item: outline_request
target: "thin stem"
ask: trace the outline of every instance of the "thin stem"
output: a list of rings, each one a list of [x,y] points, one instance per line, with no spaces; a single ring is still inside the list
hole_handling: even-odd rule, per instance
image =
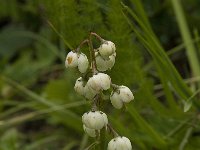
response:
[[[76,52],[80,52],[81,47],[85,44],[88,44],[89,42],[88,38],[87,40],[86,38],[85,40],[81,42],[79,46],[77,47]]]
[[[107,126],[111,132],[114,138],[119,136],[119,134],[114,130],[112,126],[108,123]]]
[[[95,147],[95,146],[99,144],[99,141],[96,141],[90,145],[86,148],[83,150],[90,150]]]
[[[48,25],[52,28],[57,35],[63,40],[65,44],[69,49],[73,49],[73,48],[65,39],[61,33],[59,33],[59,32],[49,20],[47,20]]]
[[[99,108],[98,105],[99,107],[99,102],[100,96],[98,93],[94,98],[92,104],[92,111],[96,111],[100,109]]]
[[[187,125],[187,123],[191,121],[191,118],[189,118],[187,119],[182,122],[171,131],[166,135],[166,138],[171,138],[173,136],[179,131],[186,125]]]
[[[90,35],[92,35],[96,37],[99,41],[103,42],[106,41],[97,34],[93,32],[91,32]]]
[[[96,64],[95,53],[92,42],[92,36],[91,38],[92,34],[91,33],[93,32],[91,32],[89,35],[89,39],[88,44],[90,52],[91,63],[92,69],[93,74],[95,74],[99,71],[97,71],[97,66],[96,68],[97,65]]]
[[[119,86],[115,84],[111,84],[111,86],[113,89],[117,89]]]
[[[94,99],[92,106],[92,111],[97,111],[98,109],[97,105],[96,104],[95,100]]]
[[[184,136],[182,141],[179,146],[179,150],[181,150],[185,149],[186,144],[187,144],[189,139],[192,134],[196,124],[198,120],[199,114],[198,112],[196,115],[195,113],[195,115],[192,121],[191,120],[191,125],[186,131],[185,136]]]

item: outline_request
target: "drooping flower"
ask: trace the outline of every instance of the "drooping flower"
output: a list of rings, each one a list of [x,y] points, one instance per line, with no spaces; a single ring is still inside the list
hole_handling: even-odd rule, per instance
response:
[[[86,99],[91,100],[95,97],[98,92],[90,88],[89,88],[88,84],[86,84],[84,90],[84,96]]]
[[[89,62],[86,55],[82,53],[79,53],[81,54],[71,51],[67,54],[67,56],[65,62],[66,69],[67,68],[74,68],[78,67],[78,69],[81,73],[85,73],[87,71],[89,64]]]
[[[79,94],[83,96],[84,94],[84,88],[85,88],[83,79],[81,78],[83,77],[79,77],[76,81],[74,88],[75,91]]]
[[[65,62],[66,69],[67,68],[73,68],[77,67],[78,63],[78,56],[76,52],[70,51],[67,55]]]
[[[81,73],[85,73],[87,71],[89,64],[89,62],[87,56],[85,54],[81,53],[82,54],[78,55],[78,68]]]
[[[97,70],[101,71],[105,71],[112,68],[114,66],[115,62],[116,53],[113,54],[108,57],[108,59],[106,59],[103,57],[97,52],[95,54],[96,59],[97,69]]]
[[[123,86],[119,86],[116,90],[111,93],[110,99],[113,106],[118,109],[121,109],[123,105],[123,103],[129,103],[132,99],[133,101],[134,97],[131,91],[128,87],[121,85]]]
[[[102,128],[107,126],[108,122],[107,115],[104,113],[100,111],[90,111],[88,112],[83,114],[82,119],[83,124],[88,128],[98,130],[102,129]]]
[[[102,73],[96,73],[98,74],[91,76],[93,77],[90,77],[87,83],[88,88],[90,88],[97,92],[99,92],[103,90],[108,90],[110,87],[111,82],[111,78],[106,74]]]
[[[97,135],[96,134],[96,130],[99,135],[100,130],[91,129],[87,127],[84,125],[83,124],[83,128],[85,132],[86,133],[91,137],[96,137]]]
[[[113,42],[109,41],[104,41],[103,44],[101,44],[99,48],[98,47],[99,52],[102,57],[107,58],[114,53],[115,53],[116,49],[115,44]]]
[[[130,140],[128,138],[124,137],[121,137],[119,136],[113,139],[108,143],[108,147],[107,150],[132,150],[132,146]]]

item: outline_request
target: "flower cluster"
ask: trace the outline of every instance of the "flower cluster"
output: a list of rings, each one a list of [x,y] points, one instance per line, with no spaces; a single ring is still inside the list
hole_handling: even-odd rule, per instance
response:
[[[66,68],[74,68],[78,69],[82,76],[76,80],[74,88],[77,93],[84,97],[91,102],[92,106],[91,110],[83,114],[82,118],[83,126],[84,131],[91,137],[100,137],[100,131],[103,127],[113,133],[114,137],[108,144],[108,150],[131,150],[132,148],[130,140],[128,138],[119,136],[116,132],[111,126],[108,122],[108,118],[106,114],[100,110],[99,106],[102,102],[102,93],[112,88],[113,89],[110,95],[110,99],[111,103],[115,108],[120,109],[127,103],[128,103],[134,99],[134,97],[131,91],[128,87],[122,85],[120,86],[113,84],[111,80],[110,76],[102,72],[109,70],[113,67],[115,63],[116,53],[116,48],[114,42],[104,40],[100,36],[95,33],[91,32],[88,39],[84,40],[77,49],[68,53],[66,59],[65,64]],[[89,62],[87,56],[83,53],[79,51],[84,44],[88,44],[91,58],[90,57],[91,63],[90,61],[91,66],[89,66]],[[93,49],[92,41],[91,36],[95,36],[96,38],[100,40],[101,44],[98,49]]]
[[[81,73],[85,73],[87,71],[89,64],[89,62],[86,55],[82,53],[77,53],[72,51],[70,52],[69,52],[66,58],[65,64],[66,68],[74,68],[78,67],[78,68]]]

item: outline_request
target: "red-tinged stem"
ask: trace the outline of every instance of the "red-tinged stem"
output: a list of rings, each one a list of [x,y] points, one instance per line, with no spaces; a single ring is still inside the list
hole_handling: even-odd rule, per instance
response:
[[[89,42],[88,38],[87,40],[86,38],[85,40],[81,42],[79,46],[77,47],[76,52],[80,52],[81,46],[82,48],[84,44],[88,44]]]
[[[114,130],[112,126],[108,123],[107,126],[111,132],[114,138],[119,136],[119,134]]]
[[[96,37],[100,42],[103,42],[106,41],[97,34],[93,32],[90,33],[90,34]]]
[[[92,70],[93,74],[94,74],[98,73],[97,69],[96,65],[97,66],[96,64],[95,53],[92,42],[92,35],[90,32],[89,37],[89,41],[88,42],[90,53],[91,62]]]

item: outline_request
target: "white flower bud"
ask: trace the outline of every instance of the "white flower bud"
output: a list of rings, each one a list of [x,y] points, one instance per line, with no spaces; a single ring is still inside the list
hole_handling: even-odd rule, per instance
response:
[[[91,100],[94,98],[97,93],[97,92],[90,88],[89,88],[87,84],[85,84],[82,78],[83,77],[81,77],[77,79],[74,87],[75,91],[79,94],[85,97],[86,99]]]
[[[77,79],[74,87],[75,91],[79,94],[83,96],[84,94],[85,86],[84,88],[84,83],[82,77],[81,77]]]
[[[65,64],[66,68],[70,67],[68,68],[73,68],[77,67],[78,63],[78,57],[77,53],[76,53],[72,51],[70,51],[67,55],[65,62]]]
[[[115,52],[116,48],[114,43],[110,41],[104,41],[104,43],[100,45],[99,49],[98,47],[99,52],[102,57],[107,58]]]
[[[114,66],[115,62],[116,53],[113,53],[110,57],[109,55],[109,60],[107,64],[108,68],[110,69]]]
[[[96,59],[97,69],[100,71],[105,71],[112,68],[113,67],[115,63],[115,59],[116,53],[115,53],[108,57],[110,58],[107,59],[103,58],[98,52],[95,53]]]
[[[107,128],[108,120],[107,115],[104,113],[100,111],[100,112],[102,115],[104,122],[106,128]]]
[[[84,113],[82,117],[82,121],[84,125],[88,128],[98,130],[102,129],[102,128],[107,126],[108,121],[107,116],[106,114],[100,111],[89,111],[91,112]]]
[[[104,90],[108,90],[109,89],[111,84],[111,80],[110,76],[109,76],[106,74],[102,73],[98,73],[99,79],[100,84],[101,82],[101,88]]]
[[[112,92],[110,98],[112,104],[115,108],[120,109],[122,108],[124,102],[125,103],[129,103],[132,99],[133,101],[134,97],[131,91],[128,87],[124,86],[119,86],[119,88]]]
[[[112,92],[110,97],[111,103],[113,106],[114,107],[117,109],[121,109],[123,106],[123,101],[119,99],[119,94],[118,96],[117,92],[113,92],[113,94]]]
[[[89,62],[86,55],[82,53],[78,56],[78,68],[81,73],[85,73],[87,71],[89,64]]]
[[[65,63],[66,68],[73,68],[78,67],[78,68],[81,73],[85,73],[87,71],[89,64],[89,62],[86,55],[82,53],[79,54],[75,52],[71,51],[67,54],[67,55]]]
[[[121,136],[117,137],[113,139],[108,143],[108,147],[107,150],[132,150],[132,146],[130,140],[129,139],[125,137],[119,137]]]
[[[97,73],[99,74],[94,75],[91,77],[89,79],[87,83],[88,87],[92,89],[97,92],[100,92],[102,90],[106,90],[110,88],[111,80],[111,79],[107,74],[101,73]]]
[[[96,131],[101,132],[98,130],[88,128],[84,125],[83,124],[83,128],[85,132],[86,133],[91,137],[96,137]]]
[[[91,100],[94,98],[97,93],[97,92],[87,86],[89,85],[87,83],[84,89],[84,95],[86,99]]]
[[[124,102],[127,103],[134,99],[134,98],[133,94],[129,88],[125,86],[120,86],[119,89],[120,94],[118,95],[120,95],[120,99]]]

